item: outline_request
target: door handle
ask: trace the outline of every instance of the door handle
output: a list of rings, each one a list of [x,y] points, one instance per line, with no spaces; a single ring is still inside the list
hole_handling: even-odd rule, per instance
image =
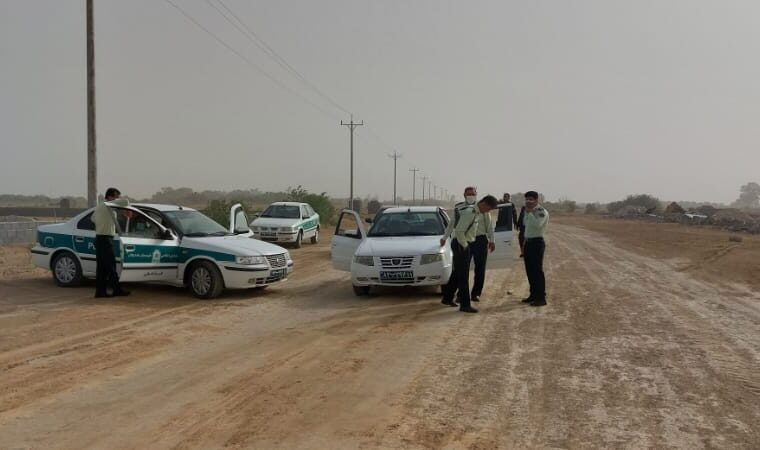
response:
[[[80,243],[84,242],[84,238],[82,237],[75,237],[75,242]]]
[[[125,251],[128,252],[133,252],[135,250],[135,246],[133,245],[126,245],[125,247]]]

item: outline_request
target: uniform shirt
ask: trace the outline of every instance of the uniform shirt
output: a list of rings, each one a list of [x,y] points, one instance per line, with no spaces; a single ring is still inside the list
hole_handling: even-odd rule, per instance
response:
[[[489,243],[494,242],[494,230],[492,218],[490,212],[486,213],[482,213],[477,210],[478,218],[477,229],[475,235],[476,237],[481,236],[486,236]]]
[[[91,221],[96,224],[96,235],[116,236],[115,220],[114,213],[104,200],[100,199],[92,215]],[[126,198],[120,198],[109,201],[108,203],[118,206],[126,206],[130,203]]]
[[[549,218],[549,213],[542,206],[537,205],[532,212],[528,213],[526,209],[524,216],[525,237],[526,239],[543,237]]]
[[[452,235],[463,248],[467,248],[469,244],[475,240],[476,233],[478,226],[478,219],[479,215],[474,205],[467,205],[459,209],[459,220],[456,224],[453,229]]]
[[[468,205],[464,202],[459,202],[454,205],[454,220],[450,220],[444,232],[443,238],[444,240],[448,238],[453,234],[454,228],[459,212],[461,208]]]

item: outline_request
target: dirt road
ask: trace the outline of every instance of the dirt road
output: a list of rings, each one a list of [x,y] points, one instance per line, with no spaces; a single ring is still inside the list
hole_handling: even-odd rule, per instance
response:
[[[264,291],[229,293],[214,302],[197,301],[176,288],[137,286],[128,300],[94,301],[91,287],[59,290],[42,272],[9,270],[0,283],[0,448],[477,448],[759,448],[760,440],[760,293],[743,285],[720,285],[698,279],[665,261],[620,249],[601,235],[575,226],[553,224],[548,245],[549,306],[535,310],[518,302],[528,291],[521,269],[489,274],[480,314],[467,316],[439,304],[437,296],[426,290],[383,290],[368,298],[354,298],[347,275],[328,268],[329,244],[295,250],[296,273],[288,282]],[[20,267],[27,262],[6,253],[3,264]]]

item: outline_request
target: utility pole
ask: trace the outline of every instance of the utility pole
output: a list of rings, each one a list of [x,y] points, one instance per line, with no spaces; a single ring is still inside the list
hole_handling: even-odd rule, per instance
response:
[[[420,170],[417,168],[413,168],[408,170],[413,173],[413,188],[412,205],[414,205],[416,201],[416,173]]]
[[[394,205],[398,206],[397,187],[397,160],[403,156],[394,151],[393,155],[389,154],[388,156],[394,160],[394,164],[393,191],[394,195],[393,201]]]
[[[422,187],[422,197],[421,204],[424,205],[425,203],[425,185],[426,187],[428,177],[427,176],[423,176],[422,178],[423,182]]]
[[[432,180],[428,180],[428,197],[430,200],[430,194],[432,190]]]
[[[438,198],[438,189],[437,185],[434,184],[433,187],[433,198],[434,202],[436,202]]]
[[[350,123],[344,123],[341,119],[341,125],[349,127],[350,135],[350,190],[349,209],[354,210],[354,153],[353,149],[354,137],[354,129],[358,126],[364,126],[363,120],[361,123],[355,123],[353,120],[353,115],[350,115]]]
[[[97,201],[97,175],[96,140],[95,113],[95,83],[94,38],[93,9],[93,0],[86,0],[86,43],[87,103],[87,193],[88,205],[91,207],[95,206]]]

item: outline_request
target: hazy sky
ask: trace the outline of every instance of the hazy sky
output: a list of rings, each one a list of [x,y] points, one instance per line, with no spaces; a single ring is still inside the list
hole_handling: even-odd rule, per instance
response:
[[[368,125],[356,129],[356,193],[391,197],[393,164],[388,146],[404,154],[399,163],[399,195],[411,197],[411,166],[457,195],[466,184],[476,184],[482,193],[537,189],[551,198],[610,201],[632,193],[650,193],[662,198],[729,202],[737,198],[739,186],[760,176],[760,2],[719,0],[539,1],[223,0],[251,29],[324,93]],[[205,0],[173,0],[196,20],[290,90],[286,90],[236,56],[162,0],[95,0],[99,191],[113,184],[132,197],[147,196],[164,186],[210,189],[257,188],[274,191],[301,184],[312,191],[348,195],[348,131],[338,123],[349,116],[288,74],[220,16]],[[85,0],[0,0],[0,193],[86,195]],[[293,92],[319,105],[318,110]]]

